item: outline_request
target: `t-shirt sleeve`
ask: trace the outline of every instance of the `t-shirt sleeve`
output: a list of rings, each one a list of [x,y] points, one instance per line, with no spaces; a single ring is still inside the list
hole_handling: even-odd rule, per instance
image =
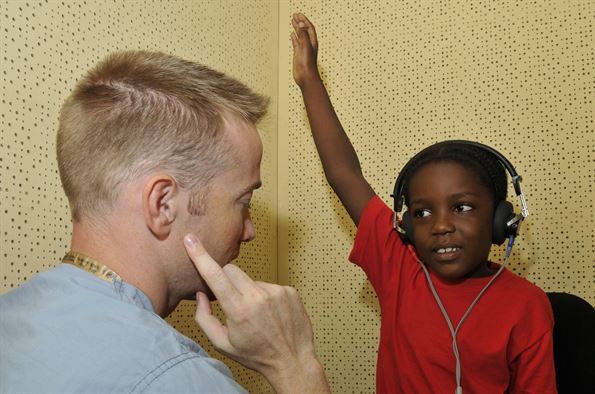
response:
[[[368,203],[360,219],[353,247],[348,259],[363,269],[378,295],[382,296],[384,283],[394,283],[400,279],[394,276],[400,275],[402,268],[398,263],[395,267],[395,262],[402,262],[407,251],[396,231],[393,227],[393,211],[377,196],[373,196]]]
[[[515,355],[511,363],[511,393],[541,393],[546,394],[557,393],[554,364],[553,343],[553,315],[550,304],[545,294],[540,290],[535,296],[535,301],[530,307],[526,314],[528,323],[526,327],[515,334],[512,345],[519,350]]]

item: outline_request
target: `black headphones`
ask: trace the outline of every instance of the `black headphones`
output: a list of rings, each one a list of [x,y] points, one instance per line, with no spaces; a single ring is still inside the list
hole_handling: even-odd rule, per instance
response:
[[[404,242],[414,244],[412,220],[408,210],[399,218],[404,202],[403,190],[409,166],[419,157],[429,149],[441,145],[457,144],[473,146],[493,155],[506,169],[511,177],[513,186],[516,194],[520,199],[522,210],[521,214],[515,214],[511,203],[505,200],[498,202],[494,214],[493,222],[492,243],[500,246],[509,236],[516,237],[523,219],[527,217],[529,213],[525,197],[521,187],[521,178],[512,165],[504,156],[494,149],[486,145],[472,141],[458,140],[445,141],[440,142],[424,149],[418,153],[403,167],[396,180],[392,196],[394,199],[394,207],[393,226],[398,232]]]

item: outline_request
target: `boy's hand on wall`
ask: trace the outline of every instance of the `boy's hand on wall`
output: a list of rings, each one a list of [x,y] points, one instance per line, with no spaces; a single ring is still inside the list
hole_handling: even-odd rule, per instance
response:
[[[316,32],[312,23],[301,13],[295,13],[292,18],[292,23],[294,30],[291,34],[291,38],[293,49],[293,77],[298,86],[303,89],[309,81],[320,79],[317,67],[317,56],[318,44]]]

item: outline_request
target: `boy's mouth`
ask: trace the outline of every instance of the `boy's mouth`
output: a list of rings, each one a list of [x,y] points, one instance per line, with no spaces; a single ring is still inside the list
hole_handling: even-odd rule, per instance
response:
[[[441,247],[433,250],[438,260],[442,262],[448,262],[456,259],[460,253],[461,249],[460,247],[454,246],[449,246],[445,247]]]
[[[458,247],[447,247],[445,248],[440,248],[435,251],[435,252],[439,254],[450,253],[460,250],[460,248]]]

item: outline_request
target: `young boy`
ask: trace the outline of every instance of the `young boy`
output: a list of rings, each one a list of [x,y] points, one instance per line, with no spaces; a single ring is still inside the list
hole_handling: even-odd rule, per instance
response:
[[[468,142],[451,142],[438,144],[422,151],[404,169],[402,196],[409,210],[402,215],[407,229],[400,237],[393,210],[383,203],[363,177],[357,156],[336,115],[317,69],[317,39],[314,27],[303,14],[295,14],[292,21],[295,31],[292,36],[294,51],[293,70],[294,78],[302,92],[314,139],[329,183],[340,199],[358,229],[350,259],[365,271],[379,298],[382,317],[377,373],[377,393],[439,393],[486,392],[556,393],[552,340],[553,318],[547,297],[539,288],[488,259],[491,243],[501,243],[505,238],[494,223],[501,206],[510,207],[506,201],[506,173],[499,158],[480,145]]]

